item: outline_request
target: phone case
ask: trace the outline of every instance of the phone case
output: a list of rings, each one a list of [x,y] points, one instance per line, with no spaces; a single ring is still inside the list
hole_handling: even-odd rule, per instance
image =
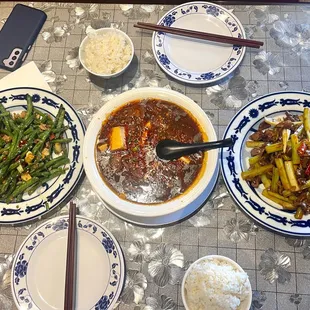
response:
[[[43,11],[26,6],[21,4],[17,4],[12,11],[0,32],[0,68],[7,69],[5,70],[13,71],[20,67],[26,58],[43,25],[47,17]]]

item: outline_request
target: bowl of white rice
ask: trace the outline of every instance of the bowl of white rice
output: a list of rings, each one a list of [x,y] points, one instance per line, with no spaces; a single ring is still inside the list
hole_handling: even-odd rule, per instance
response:
[[[91,32],[85,37],[80,46],[79,51],[79,58],[82,65],[89,73],[107,79],[119,76],[129,67],[134,55],[134,49],[133,42],[126,33],[118,29],[112,28],[102,28]]]
[[[186,310],[249,310],[251,305],[252,295],[251,285],[247,273],[234,261],[226,257],[218,255],[209,255],[199,259],[190,266],[184,276],[182,284],[182,298]]]

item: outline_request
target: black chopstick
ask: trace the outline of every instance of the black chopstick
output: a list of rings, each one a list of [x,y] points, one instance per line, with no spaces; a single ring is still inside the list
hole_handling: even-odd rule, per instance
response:
[[[65,291],[64,310],[72,310],[74,303],[74,291],[75,261],[75,254],[76,232],[76,205],[72,202],[70,202],[68,229],[67,251],[66,270]]]
[[[245,39],[215,34],[197,31],[179,28],[174,27],[170,27],[159,25],[148,23],[139,22],[133,27],[154,31],[160,31],[177,35],[205,40],[222,43],[235,45],[244,46],[255,48],[259,48],[265,44],[260,41]]]

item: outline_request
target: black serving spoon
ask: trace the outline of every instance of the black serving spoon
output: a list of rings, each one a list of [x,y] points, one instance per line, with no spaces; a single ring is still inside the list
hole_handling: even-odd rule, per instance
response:
[[[229,147],[233,145],[233,142],[231,138],[228,139],[203,143],[192,143],[194,144],[187,143],[183,143],[173,140],[162,140],[157,144],[156,149],[157,156],[162,159],[167,160],[171,160],[180,158],[180,157],[196,153],[200,151],[206,151],[214,149],[219,148]]]

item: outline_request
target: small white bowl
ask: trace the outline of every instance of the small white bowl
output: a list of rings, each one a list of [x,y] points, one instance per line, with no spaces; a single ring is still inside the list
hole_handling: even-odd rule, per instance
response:
[[[114,78],[120,75],[125,72],[125,71],[129,66],[132,61],[134,54],[134,46],[132,41],[128,35],[122,31],[118,29],[112,28],[103,28],[92,31],[91,34],[93,34],[94,33],[98,35],[110,32],[113,32],[121,34],[131,46],[131,57],[129,61],[122,70],[119,71],[111,74],[102,74],[96,73],[90,70],[86,65],[84,61],[85,55],[84,56],[85,50],[85,46],[89,40],[89,35],[86,36],[83,40],[79,48],[79,59],[84,68],[90,73],[99,77],[106,79]]]
[[[233,267],[241,272],[245,272],[240,265],[239,266],[236,262],[229,258],[224,256],[218,255],[207,255],[197,260],[189,267],[184,276],[182,283],[181,291],[183,303],[186,310],[194,310],[189,308],[186,301],[185,290],[185,285],[186,279],[195,265],[203,260],[210,259],[215,259],[223,261],[233,266]],[[250,291],[248,297],[244,300],[243,300],[238,308],[238,310],[249,310],[251,306],[252,300],[252,292],[251,283],[250,285]]]

